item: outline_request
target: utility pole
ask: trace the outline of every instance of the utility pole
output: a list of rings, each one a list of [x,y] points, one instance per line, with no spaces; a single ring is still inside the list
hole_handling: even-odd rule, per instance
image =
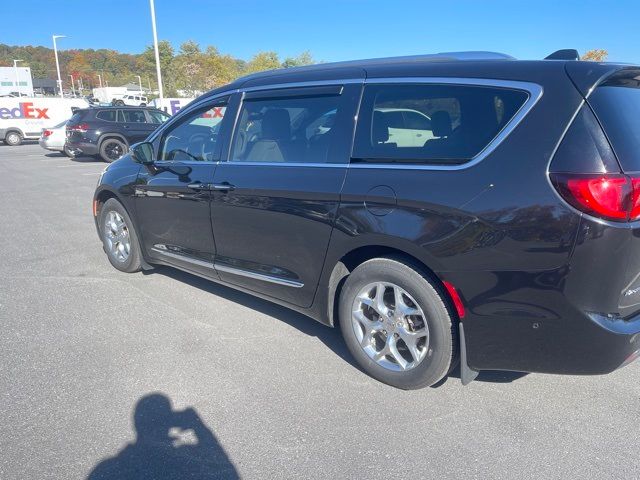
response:
[[[163,101],[163,90],[161,74],[161,70],[159,53],[156,24],[154,0],[150,0],[150,5],[154,46],[156,66],[159,93],[160,105],[162,105]]]
[[[134,75],[138,78],[139,84],[139,95],[142,96],[142,91],[141,80],[141,76],[139,75]]]
[[[16,81],[16,91],[19,95],[19,97],[21,93],[19,83],[19,77],[18,73],[17,62],[21,62],[24,60],[18,60],[14,59],[13,62],[14,69],[15,73]]]
[[[62,85],[58,55],[57,48],[56,39],[60,38],[64,38],[67,36],[61,35],[52,35],[56,65],[57,74],[58,80],[57,79],[59,89],[60,97],[64,98],[63,94]]]

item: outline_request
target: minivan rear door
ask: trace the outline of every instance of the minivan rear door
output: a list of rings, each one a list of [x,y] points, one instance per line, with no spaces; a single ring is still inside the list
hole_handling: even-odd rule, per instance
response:
[[[215,267],[221,280],[304,307],[312,303],[330,238],[348,163],[358,98],[361,91],[361,84],[333,85],[250,91],[244,93],[228,155],[228,161],[221,163],[216,170],[212,187],[212,223],[217,248]]]

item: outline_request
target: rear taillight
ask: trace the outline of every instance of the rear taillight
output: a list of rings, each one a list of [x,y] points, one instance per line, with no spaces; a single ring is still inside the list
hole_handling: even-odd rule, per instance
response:
[[[53,131],[46,129],[44,131],[43,129],[42,135],[43,137],[47,137],[53,134]]]
[[[75,131],[83,133],[87,131],[89,129],[89,125],[86,123],[82,123],[80,124],[67,126],[67,131]]]
[[[589,174],[551,173],[550,177],[555,188],[566,201],[579,210],[594,216],[608,220],[624,222],[637,220],[640,216],[640,177],[631,176],[622,174]]]

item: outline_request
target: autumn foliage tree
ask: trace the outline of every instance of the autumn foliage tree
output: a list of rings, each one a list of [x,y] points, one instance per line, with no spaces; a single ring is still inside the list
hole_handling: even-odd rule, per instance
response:
[[[582,55],[581,60],[589,61],[602,62],[607,60],[608,54],[607,50],[601,49],[594,49],[586,51],[584,55]]]
[[[229,55],[221,54],[213,45],[202,49],[199,44],[190,40],[181,44],[177,52],[167,40],[158,42],[159,52],[165,95],[174,97],[179,91],[187,95],[192,96],[230,82],[242,75],[265,70],[280,68],[287,68],[315,63],[311,53],[306,51],[298,55],[281,60],[277,52],[271,51],[258,52],[247,62]],[[156,88],[155,52],[152,46],[148,46],[141,54],[126,54],[106,49],[59,50],[60,65],[65,88],[70,88],[70,80],[68,75],[72,75],[75,81],[82,77],[84,87],[95,87],[99,84],[97,75],[101,75],[103,85],[117,86],[130,82],[137,83],[136,75],[141,75],[143,86],[150,84],[152,88]],[[11,66],[14,58],[23,59],[21,66],[31,66],[33,78],[57,78],[53,49],[43,47],[23,46],[12,46],[0,44],[0,66]]]

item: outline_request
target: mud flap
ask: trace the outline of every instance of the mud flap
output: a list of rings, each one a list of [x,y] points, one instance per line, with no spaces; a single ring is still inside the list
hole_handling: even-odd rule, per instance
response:
[[[467,362],[467,357],[466,344],[463,323],[459,321],[460,352],[460,376],[462,385],[466,385],[471,382],[478,376],[479,372],[470,368]]]

